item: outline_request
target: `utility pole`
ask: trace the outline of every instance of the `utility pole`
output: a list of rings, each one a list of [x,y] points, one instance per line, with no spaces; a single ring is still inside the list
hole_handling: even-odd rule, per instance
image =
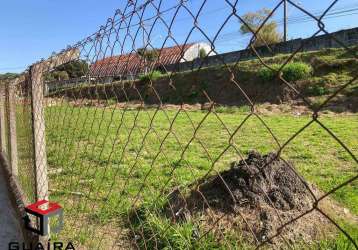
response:
[[[284,0],[284,42],[288,41],[287,40],[287,0]]]
[[[148,44],[148,40],[146,35],[145,28],[146,25],[143,20],[142,22],[143,34],[143,51],[144,55],[143,53],[144,70],[144,75],[146,75],[148,70],[147,69],[147,57],[146,59],[147,52],[146,54]]]

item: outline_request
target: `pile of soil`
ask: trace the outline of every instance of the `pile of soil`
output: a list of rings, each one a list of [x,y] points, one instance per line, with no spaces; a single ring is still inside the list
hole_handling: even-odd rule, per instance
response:
[[[314,203],[313,195],[309,191],[308,186],[293,170],[293,165],[277,157],[273,153],[263,156],[256,152],[251,152],[246,160],[232,163],[230,169],[222,172],[208,180],[201,180],[197,186],[186,195],[178,189],[169,196],[169,201],[166,207],[166,214],[175,223],[192,220],[199,221],[205,232],[213,227],[211,231],[221,236],[225,231],[230,230],[237,235],[241,232],[244,239],[248,239],[251,243],[256,245],[268,241],[274,245],[296,241],[313,241],[320,238],[324,232],[321,230],[329,230],[328,221],[321,215],[315,211],[286,226],[281,232],[279,237],[275,237],[271,240],[272,236],[276,235],[281,226],[311,209]]]

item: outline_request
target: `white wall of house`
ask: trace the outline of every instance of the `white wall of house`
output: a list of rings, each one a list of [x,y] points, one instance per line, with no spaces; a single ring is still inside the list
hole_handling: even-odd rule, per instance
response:
[[[195,43],[189,48],[188,48],[184,54],[183,59],[182,57],[181,62],[189,61],[193,61],[195,59],[200,57],[200,50],[203,49],[205,50],[208,55],[211,50],[211,46],[209,44],[205,43]],[[211,52],[210,55],[213,55],[213,52]]]

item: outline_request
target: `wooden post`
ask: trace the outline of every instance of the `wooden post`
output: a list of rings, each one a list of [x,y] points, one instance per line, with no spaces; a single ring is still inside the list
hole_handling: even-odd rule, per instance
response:
[[[7,91],[8,97],[7,95],[8,107],[8,111],[9,133],[9,138],[10,158],[10,162],[12,173],[13,175],[18,176],[18,157],[17,142],[16,121],[16,87],[19,81],[18,79],[14,79],[16,80],[10,82],[7,86]]]
[[[48,200],[48,177],[46,148],[45,125],[45,121],[43,103],[44,98],[43,87],[43,66],[41,63],[32,66],[30,70],[30,76],[32,100],[33,128],[33,135],[34,149],[36,181],[36,193],[37,200]]]
[[[3,82],[1,83],[0,84],[0,142],[1,152],[2,152],[6,153],[7,149],[6,144],[6,120],[5,107],[6,101],[5,103],[6,98],[5,91],[5,83]]]

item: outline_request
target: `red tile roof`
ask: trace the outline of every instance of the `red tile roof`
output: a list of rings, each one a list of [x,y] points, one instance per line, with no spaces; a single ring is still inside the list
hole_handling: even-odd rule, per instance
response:
[[[143,72],[145,67],[152,69],[156,67],[168,65],[178,63],[183,57],[186,50],[190,48],[194,44],[188,44],[186,45],[181,45],[172,47],[164,48],[158,51],[160,57],[151,62],[145,62],[141,56],[136,53],[132,53],[118,56],[109,57],[98,61],[91,66],[91,76],[97,77],[116,76],[124,76],[132,74],[135,75]]]

